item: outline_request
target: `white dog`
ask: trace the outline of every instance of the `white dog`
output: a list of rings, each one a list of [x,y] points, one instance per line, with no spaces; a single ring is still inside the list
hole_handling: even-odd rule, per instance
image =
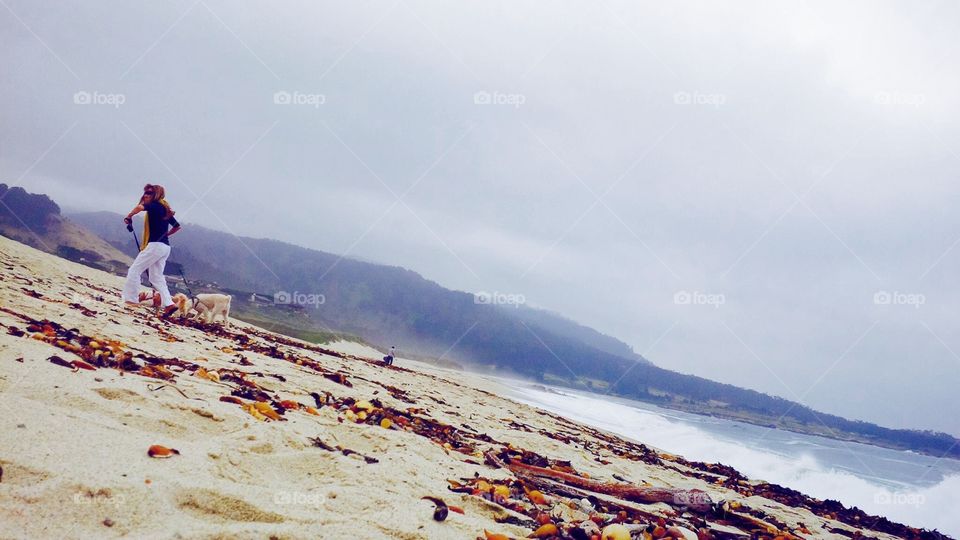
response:
[[[215,322],[217,316],[221,316],[224,326],[229,326],[228,320],[231,306],[232,296],[223,294],[210,293],[204,294],[199,294],[194,297],[190,298],[180,292],[172,298],[178,307],[178,311],[181,317],[190,317],[192,312],[196,312],[196,317],[201,318],[207,323]]]
[[[175,293],[171,298],[174,303],[178,308],[177,313],[182,319],[188,316],[189,309],[190,303],[190,298],[182,293]]]

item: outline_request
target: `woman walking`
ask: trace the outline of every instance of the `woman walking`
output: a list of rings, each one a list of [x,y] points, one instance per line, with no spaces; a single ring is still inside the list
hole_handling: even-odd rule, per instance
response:
[[[140,252],[128,270],[127,278],[123,291],[123,299],[127,305],[138,305],[140,278],[143,272],[147,270],[150,283],[159,294],[164,318],[173,313],[177,308],[172,299],[163,273],[166,262],[170,254],[170,247],[168,238],[180,230],[180,225],[174,217],[174,213],[165,199],[165,192],[163,186],[146,184],[140,203],[123,219],[129,228],[132,223],[132,216],[144,211],[148,214],[144,220],[144,231]]]

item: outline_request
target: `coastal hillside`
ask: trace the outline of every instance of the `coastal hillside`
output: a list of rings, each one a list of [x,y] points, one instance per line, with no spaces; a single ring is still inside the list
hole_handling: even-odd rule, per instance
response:
[[[61,208],[46,195],[29,193],[22,188],[0,183],[0,234],[61,257],[112,273],[125,272],[132,258],[85,228],[76,224],[61,214]]]
[[[460,362],[496,368],[539,379],[554,378],[583,388],[591,378],[614,379],[636,364],[651,364],[621,341],[547,311],[534,309],[520,303],[497,303],[500,296],[469,293],[447,289],[413,271],[403,268],[366,262],[270,239],[240,237],[188,223],[176,238],[176,246],[170,260],[183,266],[190,281],[215,282],[225,288],[254,292],[270,300],[279,292],[289,293],[292,302],[298,296],[304,300],[302,313],[320,329],[333,329],[354,334],[381,346],[400,345],[404,352],[422,356],[443,357]],[[133,250],[130,234],[119,224],[122,216],[109,212],[72,213],[69,217],[121,250]],[[563,353],[560,362],[551,350]],[[322,302],[310,303],[311,298],[323,298]]]
[[[636,441],[629,441],[502,398],[499,386],[467,374],[448,372],[402,359],[389,368],[370,358],[376,351],[345,343],[324,348],[232,320],[229,327],[158,318],[147,309],[119,305],[120,278],[84,265],[71,263],[7,238],[0,238],[0,405],[5,412],[0,421],[0,533],[1,537],[378,538],[563,538],[643,538],[931,538],[946,538],[938,533],[915,529],[742,475],[724,464],[692,462]]]
[[[178,238],[170,259],[183,265],[190,280],[212,281],[229,288],[255,292],[271,299],[279,292],[289,293],[293,302],[299,295],[306,308],[303,312],[317,325],[352,333],[380,346],[400,345],[405,352],[478,364],[486,363],[530,377],[542,377],[546,372],[565,379],[571,375],[542,344],[564,353],[564,359],[576,373],[584,373],[591,364],[619,374],[635,363],[650,364],[625,343],[552,313],[527,307],[518,295],[480,294],[449,290],[411,270],[395,266],[370,263],[270,239],[240,237],[188,223]],[[129,234],[120,224],[121,215],[109,212],[71,213],[71,218],[119,249],[130,250],[133,246]],[[322,302],[310,303],[311,298],[323,298]]]

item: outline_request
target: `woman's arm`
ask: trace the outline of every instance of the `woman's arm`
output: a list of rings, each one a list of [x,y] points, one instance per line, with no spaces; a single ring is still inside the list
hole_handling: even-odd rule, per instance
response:
[[[128,223],[132,221],[132,217],[141,212],[145,210],[142,204],[138,204],[124,219],[124,222],[130,224]]]
[[[179,231],[180,229],[181,231],[181,227],[179,224],[177,225],[171,229],[170,229],[166,235],[168,237],[173,235]]]

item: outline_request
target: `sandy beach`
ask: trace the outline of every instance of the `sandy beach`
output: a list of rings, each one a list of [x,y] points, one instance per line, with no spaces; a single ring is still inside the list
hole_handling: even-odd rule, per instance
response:
[[[443,538],[526,537],[539,530],[543,537],[588,538],[614,523],[640,537],[730,538],[745,537],[852,538],[938,537],[742,476],[723,465],[694,463],[506,399],[496,383],[473,375],[420,368],[401,359],[392,368],[379,365],[380,352],[359,344],[311,345],[233,320],[229,328],[157,318],[148,308],[126,308],[119,301],[120,278],[48,255],[8,239],[0,237],[0,468],[0,538]],[[674,494],[703,493],[715,506],[704,511],[678,497],[668,502],[642,502],[623,487],[665,488]],[[441,498],[449,507],[442,522],[434,519],[435,503],[422,497]],[[153,444],[177,451],[165,459],[147,455]]]

